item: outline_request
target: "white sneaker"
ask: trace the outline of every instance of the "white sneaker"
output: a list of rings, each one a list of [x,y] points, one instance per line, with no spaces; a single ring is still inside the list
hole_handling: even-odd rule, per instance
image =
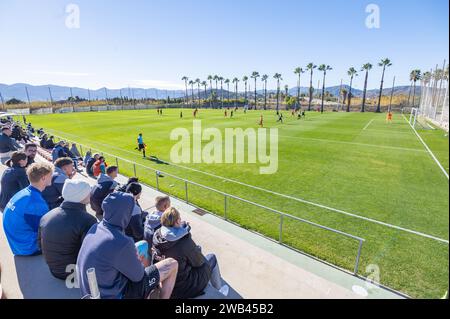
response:
[[[227,285],[223,285],[219,290],[219,292],[223,294],[225,296],[227,296],[229,292],[229,286]]]

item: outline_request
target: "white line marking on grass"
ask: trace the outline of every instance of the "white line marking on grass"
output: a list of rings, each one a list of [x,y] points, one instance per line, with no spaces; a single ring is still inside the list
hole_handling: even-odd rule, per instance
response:
[[[372,119],[372,120],[368,122],[368,124],[362,129],[365,130],[366,130],[375,119]]]
[[[402,115],[406,122],[407,120],[407,122],[418,138],[424,146],[433,159],[446,177],[449,181],[449,176],[445,169],[444,168],[435,156],[428,146],[421,137],[416,130],[406,118],[402,113]]]
[[[444,239],[423,233],[387,223],[370,218],[359,215],[323,205],[306,200],[270,190],[256,186],[248,184],[235,180],[214,174],[185,166],[176,164],[159,159],[162,162],[177,167],[189,170],[200,173],[205,175],[224,180],[257,190],[297,201],[302,203],[321,208],[326,210],[360,219],[377,224],[423,237],[431,239],[448,244],[450,242]],[[100,143],[86,139],[96,144],[101,144],[123,152],[129,153],[133,155],[137,155],[137,153],[126,150],[121,149],[109,144],[105,143],[104,142]],[[49,131],[59,132],[54,130],[49,129]],[[72,134],[68,135],[77,136]],[[146,166],[150,168],[152,167]]]
[[[298,137],[286,135],[283,135],[279,134],[280,137],[284,137],[288,138],[297,139],[309,140],[321,142],[327,142],[341,144],[342,144],[371,147],[396,150],[409,151],[417,152],[426,153],[426,151],[421,149],[409,148],[390,146],[371,144],[352,142],[342,141],[327,139],[310,138],[302,137]]]

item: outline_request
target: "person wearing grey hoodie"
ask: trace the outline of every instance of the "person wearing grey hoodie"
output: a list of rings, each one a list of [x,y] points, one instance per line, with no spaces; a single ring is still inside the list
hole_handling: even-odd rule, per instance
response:
[[[171,207],[165,211],[161,217],[161,222],[162,226],[155,232],[153,239],[153,245],[159,257],[163,256],[173,258],[178,261],[178,272],[175,285],[171,298],[176,299],[180,299],[195,298],[203,293],[209,282],[211,282],[212,286],[221,291],[225,288],[221,284],[221,276],[216,256],[213,254],[203,255],[199,246],[192,240],[189,223],[182,222],[179,212],[175,208]]]
[[[92,226],[85,237],[78,255],[77,264],[77,276],[82,296],[91,295],[87,274],[87,269],[94,268],[101,299],[143,299],[148,298],[150,292],[161,284],[160,299],[167,299],[171,296],[179,264],[174,259],[168,258],[150,266],[148,258],[138,256],[136,247],[132,239],[124,234],[124,230],[129,224],[135,203],[134,197],[130,194],[119,192],[110,193],[104,200],[102,206],[104,217],[101,222]]]

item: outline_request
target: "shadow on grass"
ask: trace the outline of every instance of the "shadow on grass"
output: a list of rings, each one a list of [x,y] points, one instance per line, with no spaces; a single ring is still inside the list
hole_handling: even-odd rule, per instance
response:
[[[159,164],[170,165],[170,164],[164,161],[159,159],[158,157],[154,156],[149,156],[151,157],[147,157],[144,159],[157,163],[155,164]]]

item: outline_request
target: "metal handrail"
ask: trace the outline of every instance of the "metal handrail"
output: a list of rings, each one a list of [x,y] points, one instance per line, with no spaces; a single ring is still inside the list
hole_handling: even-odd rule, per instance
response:
[[[189,180],[172,174],[143,165],[121,157],[105,152],[101,151],[101,153],[111,156],[115,159],[116,164],[119,168],[119,159],[133,165],[134,176],[138,177],[136,173],[136,166],[139,166],[145,169],[155,172],[156,182],[156,188],[159,192],[159,176],[161,175],[168,176],[180,181],[184,182],[185,192],[185,202],[189,204],[188,189],[189,184],[203,188],[222,195],[224,196],[224,219],[227,220],[227,207],[228,197],[257,207],[258,207],[274,213],[280,215],[279,234],[278,242],[282,245],[283,218],[285,217],[325,230],[350,238],[359,242],[357,254],[353,271],[354,275],[357,275],[359,267],[362,246],[365,239],[339,230],[315,223],[299,217],[291,215],[263,205],[251,201],[198,183]],[[91,151],[93,149],[88,146],[52,133],[54,137],[67,141],[74,142],[80,146],[80,152],[83,157],[83,146]]]

